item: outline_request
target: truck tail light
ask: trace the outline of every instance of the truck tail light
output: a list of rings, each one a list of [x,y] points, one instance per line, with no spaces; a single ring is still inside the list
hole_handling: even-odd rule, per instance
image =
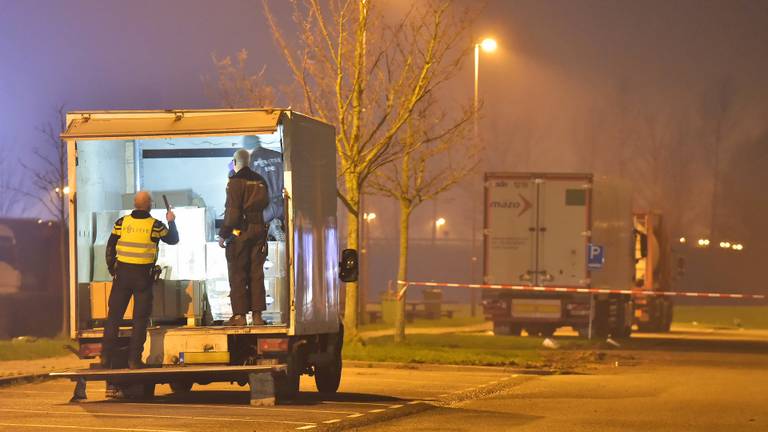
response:
[[[102,348],[101,343],[85,343],[80,345],[78,355],[81,358],[94,358],[101,354]]]
[[[262,338],[258,340],[258,345],[257,350],[259,354],[270,353],[288,352],[288,338]]]

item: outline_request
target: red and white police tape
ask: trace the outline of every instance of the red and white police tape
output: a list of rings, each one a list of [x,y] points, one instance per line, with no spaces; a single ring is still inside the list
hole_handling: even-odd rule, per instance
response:
[[[574,293],[616,294],[661,296],[696,297],[734,299],[753,299],[762,300],[766,299],[766,295],[756,294],[741,294],[719,293],[691,292],[658,291],[640,290],[628,290],[572,287],[535,286],[504,284],[469,284],[434,282],[426,282],[404,281],[398,280],[398,285],[402,287],[398,291],[398,300],[404,296],[408,286],[443,287],[483,289],[490,289],[543,292]]]

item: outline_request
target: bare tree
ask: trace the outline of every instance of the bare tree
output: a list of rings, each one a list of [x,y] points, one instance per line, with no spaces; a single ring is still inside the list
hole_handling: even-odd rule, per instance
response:
[[[10,147],[7,143],[0,143],[0,217],[15,217],[22,216],[29,208],[29,202],[23,191],[23,186],[24,177],[14,170],[15,161],[13,157]]]
[[[446,120],[445,112],[439,114],[438,101],[434,98],[428,98],[407,122],[405,127],[395,138],[403,152],[401,158],[384,169],[377,171],[371,179],[371,187],[380,194],[390,197],[399,203],[400,216],[399,221],[399,248],[398,281],[408,281],[409,224],[412,212],[421,204],[428,200],[432,200],[455,185],[478,166],[480,151],[479,144],[469,139],[471,132],[471,121],[474,116],[473,110],[467,109],[456,119],[452,121]],[[399,285],[397,298],[398,302],[395,325],[395,342],[401,342],[405,339],[406,285]]]
[[[276,100],[275,89],[266,84],[265,77],[266,65],[258,73],[252,74],[248,72],[247,63],[248,55],[247,50],[241,49],[236,55],[234,60],[229,56],[220,59],[213,53],[212,58],[218,76],[214,84],[208,77],[203,77],[207,92],[213,97],[219,99],[224,106],[228,108],[257,107],[273,107]]]
[[[712,174],[712,190],[710,206],[709,237],[714,240],[715,236],[720,235],[718,216],[720,216],[720,192],[722,176],[721,170],[724,158],[723,152],[738,116],[736,112],[737,106],[737,99],[733,81],[730,77],[726,76],[716,81],[711,90],[704,98],[701,115],[703,130],[707,130],[708,136],[704,139],[709,142],[709,156],[708,160]]]
[[[296,106],[307,113],[335,125],[340,171],[338,195],[347,211],[347,247],[357,249],[359,240],[360,197],[366,182],[377,170],[398,159],[402,153],[403,142],[396,138],[423,99],[452,77],[471,47],[466,33],[472,21],[469,10],[457,8],[451,0],[433,0],[417,3],[395,24],[387,24],[385,18],[372,9],[372,2],[363,0],[334,0],[322,3],[318,0],[293,0],[293,28],[281,26],[272,13],[266,0],[262,3],[273,35],[288,65],[302,102]],[[345,317],[345,335],[357,340],[358,314],[358,284],[346,284]],[[296,42],[292,45],[285,36],[288,32]]]
[[[61,287],[62,303],[61,330],[64,335],[68,334],[69,319],[68,290],[68,222],[69,192],[67,172],[67,149],[66,142],[60,138],[59,134],[66,126],[66,116],[65,109],[62,104],[56,109],[57,123],[45,123],[37,129],[44,138],[44,144],[33,148],[34,163],[29,163],[24,160],[19,160],[19,164],[29,176],[25,186],[13,188],[15,192],[31,200],[39,203],[46,209],[59,225],[59,256],[61,267]]]

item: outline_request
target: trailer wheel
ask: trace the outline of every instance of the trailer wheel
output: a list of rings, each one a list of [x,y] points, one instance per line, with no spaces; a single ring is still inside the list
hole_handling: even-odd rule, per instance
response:
[[[525,328],[526,332],[529,336],[535,336],[547,338],[552,337],[557,329],[557,327],[553,325],[536,325],[530,326]]]
[[[117,399],[119,398],[121,392],[124,398],[131,399],[139,399],[150,398],[154,397],[155,387],[155,383],[149,383],[147,384],[122,384],[117,386],[119,390]]]
[[[665,299],[663,306],[663,312],[662,316],[663,318],[660,330],[662,332],[669,332],[671,329],[671,325],[673,320],[674,308],[673,304],[669,299]]]
[[[499,336],[520,336],[522,329],[520,325],[503,322],[497,322],[493,321],[493,331],[494,335]]]
[[[184,381],[175,381],[170,383],[170,387],[173,393],[182,394],[190,392],[192,388],[193,384],[192,382]]]

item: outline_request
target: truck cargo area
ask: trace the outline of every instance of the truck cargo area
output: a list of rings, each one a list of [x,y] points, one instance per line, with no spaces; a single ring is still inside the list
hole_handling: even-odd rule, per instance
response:
[[[105,262],[105,248],[116,219],[131,212],[136,191],[151,191],[154,204],[151,216],[165,222],[164,196],[174,208],[180,240],[175,247],[160,243],[156,264],[162,270],[154,283],[152,313],[142,356],[149,369],[127,370],[127,349],[133,305],[129,305],[119,332],[117,346],[104,370],[78,371],[65,376],[78,382],[76,392],[89,380],[104,380],[125,390],[147,394],[156,383],[168,382],[175,391],[188,391],[194,385],[226,380],[251,385],[251,392],[271,387],[279,398],[289,399],[297,393],[301,374],[314,376],[319,392],[332,393],[338,389],[342,370],[341,353],[344,335],[340,317],[340,285],[357,279],[357,256],[354,250],[339,251],[336,204],[336,152],[334,127],[290,110],[262,109],[225,110],[100,111],[68,113],[62,138],[67,142],[70,207],[70,336],[79,342],[81,358],[99,358],[112,281]],[[232,327],[222,325],[232,314],[226,253],[215,238],[224,215],[227,183],[232,171],[233,153],[244,148],[251,154],[251,168],[265,178],[270,192],[269,225],[264,273],[267,309],[260,314],[266,325],[251,325]]]

